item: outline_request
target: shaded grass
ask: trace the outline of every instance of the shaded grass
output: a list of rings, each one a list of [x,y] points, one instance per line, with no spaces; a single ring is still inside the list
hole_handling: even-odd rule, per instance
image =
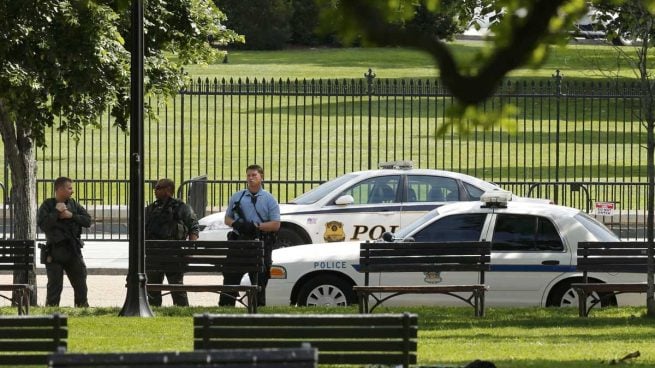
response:
[[[639,351],[641,356],[631,361],[629,366],[648,367],[655,365],[655,320],[643,316],[645,309],[637,307],[612,308],[594,311],[590,318],[578,318],[576,308],[488,308],[486,317],[473,318],[472,308],[465,307],[415,307],[397,308],[381,307],[379,312],[392,313],[407,311],[419,314],[419,365],[445,364],[462,365],[476,359],[492,360],[499,367],[512,368],[527,367],[542,368],[605,367],[629,353]],[[84,310],[65,308],[58,309],[69,317],[69,352],[149,351],[193,350],[192,314],[197,313],[244,313],[243,308],[193,307],[188,308],[164,307],[154,309],[156,318],[140,318],[118,317],[118,308],[92,308]],[[259,313],[357,313],[356,308],[319,308],[263,307]],[[49,308],[33,308],[32,314],[51,313],[57,309]],[[5,307],[0,309],[0,314],[15,314],[15,309]]]

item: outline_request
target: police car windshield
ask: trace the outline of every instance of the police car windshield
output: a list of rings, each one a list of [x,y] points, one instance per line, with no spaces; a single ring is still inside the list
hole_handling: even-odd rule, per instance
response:
[[[415,232],[416,229],[420,227],[431,219],[439,215],[438,208],[427,213],[405,227],[404,227],[394,234],[394,239],[403,239],[407,237],[411,234]]]
[[[317,187],[297,197],[288,203],[295,204],[313,204],[319,200],[324,198],[333,192],[342,185],[358,175],[357,174],[351,173],[336,178],[324,183]]]

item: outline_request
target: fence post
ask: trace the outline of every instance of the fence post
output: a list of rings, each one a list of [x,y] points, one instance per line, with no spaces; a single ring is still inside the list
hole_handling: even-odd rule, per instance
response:
[[[368,111],[368,146],[367,150],[368,154],[368,169],[371,170],[372,168],[372,106],[373,86],[373,82],[376,76],[369,67],[368,73],[364,74],[367,82],[367,87],[368,105],[367,103]]]
[[[181,127],[180,132],[180,177],[178,182],[180,183],[184,182],[184,171],[185,157],[184,153],[185,149],[185,103],[185,91],[189,88],[193,88],[193,80],[189,86],[185,87],[179,92],[181,102],[180,103],[180,123]]]
[[[559,203],[558,198],[559,189],[557,184],[559,181],[560,151],[560,133],[561,111],[560,107],[562,94],[562,81],[563,75],[561,74],[559,69],[557,69],[555,74],[551,76],[555,79],[556,89],[556,127],[555,142],[556,146],[555,151],[555,178],[554,197],[553,199],[555,203]]]

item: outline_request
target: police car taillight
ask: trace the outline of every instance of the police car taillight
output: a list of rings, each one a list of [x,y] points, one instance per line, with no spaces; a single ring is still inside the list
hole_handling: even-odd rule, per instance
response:
[[[485,208],[507,208],[507,202],[512,200],[512,193],[508,191],[500,190],[495,190],[483,193],[480,198],[480,201],[484,203],[482,207]]]

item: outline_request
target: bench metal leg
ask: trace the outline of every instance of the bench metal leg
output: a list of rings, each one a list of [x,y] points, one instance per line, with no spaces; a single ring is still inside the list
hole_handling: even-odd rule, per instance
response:
[[[359,306],[359,313],[361,314],[365,314],[369,313],[368,298],[368,293],[364,293],[360,292],[359,294],[358,292]]]
[[[29,315],[30,299],[30,293],[29,289],[22,288],[16,290],[17,296],[17,309],[18,315]]]
[[[587,294],[584,290],[580,289],[575,289],[576,294],[577,292],[578,298],[578,305],[579,317],[588,317],[587,302]]]

